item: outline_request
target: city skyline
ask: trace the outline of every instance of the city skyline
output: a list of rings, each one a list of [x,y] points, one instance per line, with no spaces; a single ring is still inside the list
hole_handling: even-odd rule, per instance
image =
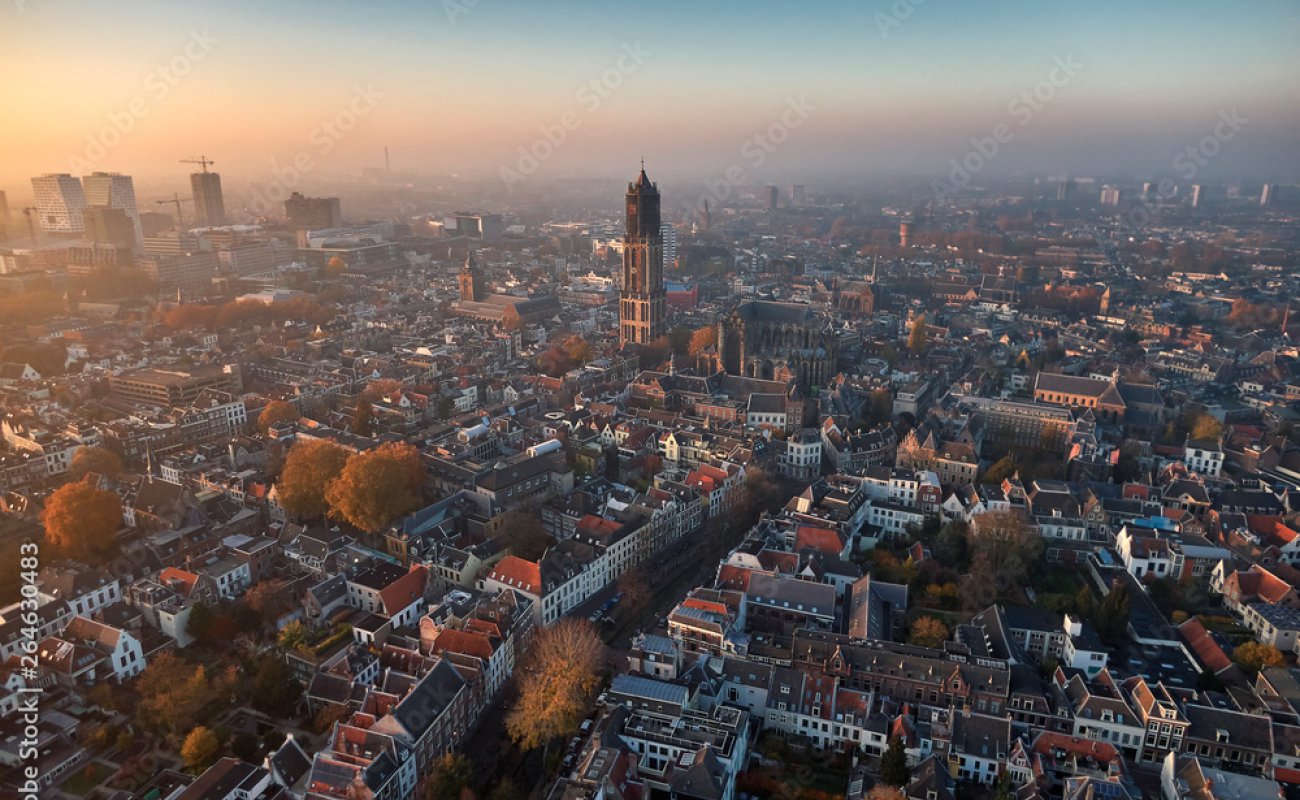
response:
[[[304,156],[311,161],[303,180],[326,181],[385,166],[386,147],[394,171],[491,179],[510,169],[534,181],[619,177],[630,150],[648,157],[663,181],[705,179],[740,160],[758,183],[889,172],[938,176],[1000,123],[1011,125],[1015,136],[987,166],[988,177],[1022,172],[1162,174],[1180,152],[1212,131],[1222,111],[1250,120],[1241,146],[1226,148],[1204,167],[1203,177],[1293,180],[1300,143],[1300,56],[1291,45],[1300,33],[1300,14],[1285,2],[1224,11],[1208,4],[1154,4],[1135,10],[1114,2],[1047,8],[1012,1],[965,6],[911,0],[875,5],[825,4],[809,15],[771,4],[729,4],[704,10],[670,2],[633,27],[616,21],[601,6],[569,2],[562,8],[462,1],[411,8],[396,4],[353,8],[291,4],[266,9],[239,2],[220,15],[201,5],[159,6],[136,2],[113,14],[57,2],[21,3],[1,12],[17,36],[8,58],[31,67],[0,91],[7,107],[33,112],[8,123],[0,181],[12,193],[33,174],[105,170],[133,174],[139,182],[176,181],[188,174],[167,164],[196,152],[214,153],[228,182],[264,184]],[[758,162],[743,154],[745,144],[780,121],[791,101],[806,108],[806,120]],[[114,50],[92,61],[66,57],[67,48],[100,53],[108,40]]]

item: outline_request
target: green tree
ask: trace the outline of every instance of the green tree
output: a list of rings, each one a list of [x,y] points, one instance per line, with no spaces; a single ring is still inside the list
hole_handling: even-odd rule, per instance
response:
[[[196,774],[200,773],[214,762],[220,748],[220,744],[216,736],[209,728],[200,725],[192,729],[187,736],[181,749],[181,755],[187,769]]]
[[[450,419],[455,414],[455,403],[454,399],[445,395],[440,395],[437,401],[435,413],[438,419],[445,421]]]
[[[307,632],[305,626],[300,621],[293,621],[284,626],[278,637],[278,643],[281,648],[288,651],[300,648],[306,644],[307,638]]]
[[[507,777],[500,780],[488,795],[488,800],[515,800],[524,795],[513,782],[510,778]]]
[[[500,515],[497,529],[502,531],[507,545],[512,554],[532,562],[541,558],[547,548],[553,544],[552,540],[544,531],[538,515],[520,511],[510,511]]]
[[[893,399],[889,389],[881,388],[873,391],[860,411],[863,426],[870,428],[889,422],[892,418],[893,408]]]
[[[907,757],[903,740],[895,735],[890,741],[886,751],[882,757],[880,770],[882,780],[886,783],[893,786],[904,786],[910,778],[910,770],[907,763]]]
[[[1010,773],[1004,770],[998,780],[995,787],[994,800],[1013,800],[1015,796],[1013,789]]]
[[[446,753],[435,762],[426,784],[425,800],[461,800],[462,792],[469,788],[474,777],[474,768],[472,762],[463,754]]]
[[[1103,641],[1112,646],[1116,646],[1123,643],[1127,636],[1127,628],[1131,611],[1131,600],[1126,585],[1116,584],[1107,594],[1098,608],[1094,618],[1094,625]]]
[[[939,563],[959,572],[965,571],[969,565],[969,549],[968,526],[962,521],[954,520],[945,523],[940,530],[933,547],[932,554]]]
[[[679,325],[670,330],[668,334],[671,351],[676,354],[681,355],[688,355],[694,332],[690,328]]]
[[[214,625],[218,616],[217,612],[210,606],[204,603],[196,603],[191,608],[186,624],[186,633],[195,639],[202,641],[206,640]]]
[[[273,717],[284,719],[294,716],[303,690],[302,684],[295,678],[292,668],[288,665],[283,656],[274,653],[262,659],[253,684],[252,702],[255,708]]]
[[[230,740],[230,751],[236,757],[245,761],[255,761],[258,750],[259,740],[255,734],[247,732],[239,732]]]

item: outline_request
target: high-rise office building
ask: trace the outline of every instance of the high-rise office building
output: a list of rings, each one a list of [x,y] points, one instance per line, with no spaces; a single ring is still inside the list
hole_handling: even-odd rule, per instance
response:
[[[792,185],[791,197],[793,205],[798,206],[804,205],[806,198],[805,185]]]
[[[225,225],[226,223],[220,177],[218,173],[211,172],[191,173],[191,181],[196,227],[212,227]]]
[[[769,185],[766,187],[767,197],[767,208],[770,210],[774,210],[778,208],[779,196],[779,190],[777,186],[773,185]]]
[[[1194,208],[1200,208],[1204,198],[1203,191],[1203,186],[1199,184],[1194,184],[1191,188],[1191,206]]]
[[[1120,201],[1120,189],[1106,184],[1101,191],[1100,196],[1100,201],[1101,205],[1114,207],[1119,205]]]
[[[677,256],[677,238],[675,229],[671,223],[663,223],[661,226],[661,233],[663,245],[663,264],[666,269],[671,269],[675,267]]]
[[[666,292],[663,280],[663,236],[660,209],[660,196],[656,186],[651,183],[643,167],[635,182],[629,183],[626,198],[626,233],[623,252],[623,275],[620,303],[620,343],[647,344],[666,334]]]
[[[292,228],[303,230],[317,230],[340,227],[342,223],[341,204],[338,197],[317,198],[307,197],[295,191],[285,202],[285,213]]]
[[[132,177],[116,173],[95,172],[88,176],[84,176],[82,182],[87,206],[121,210],[130,220],[133,227],[133,240],[129,244],[139,251],[142,245],[143,233],[138,211]]]
[[[84,210],[87,204],[81,181],[70,174],[48,174],[31,178],[41,230],[49,233],[81,235],[84,231]]]
[[[1272,205],[1273,201],[1274,189],[1273,184],[1265,183],[1262,188],[1259,202],[1261,206],[1267,206]]]

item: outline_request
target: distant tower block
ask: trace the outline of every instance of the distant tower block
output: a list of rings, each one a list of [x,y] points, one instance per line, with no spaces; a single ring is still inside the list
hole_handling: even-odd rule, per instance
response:
[[[805,186],[796,184],[797,185],[793,185],[791,195],[793,204],[796,206],[801,206],[805,204],[806,196]]]
[[[767,196],[767,206],[769,210],[774,210],[778,208],[779,196],[779,190],[777,186],[773,185],[768,185],[766,188]]]
[[[912,242],[913,227],[913,223],[909,222],[902,222],[899,229],[900,241],[900,247],[905,249],[910,247]]]

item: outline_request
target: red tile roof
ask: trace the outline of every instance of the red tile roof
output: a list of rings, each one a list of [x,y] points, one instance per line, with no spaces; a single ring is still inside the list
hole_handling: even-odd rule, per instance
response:
[[[833,529],[811,526],[799,526],[796,531],[794,550],[798,552],[806,548],[811,549],[829,555],[837,555],[843,551],[845,542],[839,532]]]
[[[1247,522],[1248,526],[1252,532],[1259,536],[1265,545],[1281,547],[1291,543],[1300,537],[1300,533],[1285,524],[1280,517],[1260,515],[1247,515]]]
[[[486,661],[491,658],[493,649],[487,637],[481,634],[451,629],[443,629],[432,642],[433,652],[440,654],[446,652],[458,653],[477,657]]]
[[[423,597],[429,572],[426,566],[416,565],[411,568],[408,573],[380,591],[380,599],[387,614],[394,615],[411,605],[415,601]]]
[[[1232,666],[1232,662],[1217,643],[1211,638],[1208,632],[1196,617],[1187,620],[1177,627],[1177,631],[1193,652],[1202,665],[1212,673],[1216,674]]]
[[[159,573],[159,583],[179,590],[181,594],[187,598],[192,594],[199,578],[197,574],[172,567],[166,567]]]
[[[491,578],[499,582],[532,594],[540,595],[543,587],[539,563],[525,560],[513,555],[508,555],[495,565],[490,574]]]

